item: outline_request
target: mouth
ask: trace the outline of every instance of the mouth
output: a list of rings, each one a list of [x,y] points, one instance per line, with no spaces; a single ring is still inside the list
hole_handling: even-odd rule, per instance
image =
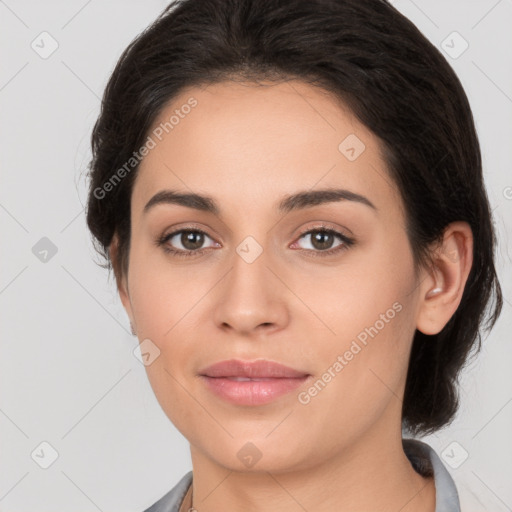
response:
[[[217,363],[199,371],[199,376],[209,390],[219,397],[233,404],[254,406],[269,403],[281,396],[289,393],[303,384],[312,375],[272,361],[264,360],[251,361],[229,360]]]

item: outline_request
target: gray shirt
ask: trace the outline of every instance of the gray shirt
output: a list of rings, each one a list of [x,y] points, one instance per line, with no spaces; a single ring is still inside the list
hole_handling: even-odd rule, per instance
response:
[[[426,443],[416,439],[402,439],[404,451],[416,471],[424,476],[433,475],[436,489],[436,505],[435,512],[460,512],[460,505],[458,493],[454,482],[451,476],[435,451]],[[179,508],[192,481],[193,472],[189,470],[171,490],[144,512],[179,512]]]

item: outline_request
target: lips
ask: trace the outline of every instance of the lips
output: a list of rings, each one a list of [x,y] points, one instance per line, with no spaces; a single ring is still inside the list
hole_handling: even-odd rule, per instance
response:
[[[265,360],[251,361],[229,360],[217,363],[200,370],[199,375],[209,391],[213,392],[217,396],[233,404],[254,406],[269,403],[281,396],[289,393],[304,383],[310,376],[309,374],[275,362]]]
[[[309,374],[275,362],[264,360],[253,361],[227,360],[212,365],[200,371],[199,374],[210,377],[214,377],[256,379],[281,378],[302,378]]]

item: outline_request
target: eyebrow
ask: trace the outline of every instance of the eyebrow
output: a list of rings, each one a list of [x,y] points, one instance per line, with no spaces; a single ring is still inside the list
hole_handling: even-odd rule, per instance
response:
[[[377,211],[377,207],[366,197],[345,189],[323,189],[321,190],[308,190],[284,196],[277,206],[278,212],[285,213],[324,204],[343,201],[351,201],[365,205]],[[157,205],[162,204],[174,204],[214,214],[218,216],[221,211],[220,207],[212,197],[207,196],[194,193],[184,193],[174,190],[162,190],[154,195],[146,204],[143,211],[144,214]]]

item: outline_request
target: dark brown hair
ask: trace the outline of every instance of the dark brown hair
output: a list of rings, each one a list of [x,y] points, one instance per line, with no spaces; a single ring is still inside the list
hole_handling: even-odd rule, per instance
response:
[[[502,308],[502,295],[494,264],[495,233],[483,180],[480,147],[468,99],[457,76],[442,55],[411,22],[384,0],[179,0],[169,5],[123,52],[107,84],[102,101],[101,112],[93,131],[87,221],[97,249],[117,276],[127,272],[130,246],[130,202],[137,165],[107,190],[105,185],[144,143],[151,125],[163,108],[185,88],[230,80],[275,81],[298,79],[334,94],[379,138],[390,175],[399,189],[405,206],[408,235],[417,266],[428,262],[430,244],[439,241],[445,227],[453,221],[468,221],[474,236],[474,261],[459,308],[439,334],[431,337],[415,331],[403,404],[403,426],[414,434],[431,433],[451,422],[458,407],[457,378],[473,347],[481,348],[480,328],[488,312],[486,330],[493,327]],[[120,240],[115,261],[110,262],[108,250],[115,232]]]

